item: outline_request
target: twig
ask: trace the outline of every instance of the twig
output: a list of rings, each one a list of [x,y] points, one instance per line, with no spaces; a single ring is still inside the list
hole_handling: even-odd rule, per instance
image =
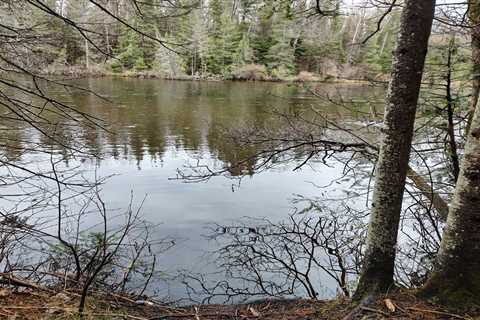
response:
[[[141,317],[129,315],[128,314],[112,313],[96,313],[88,314],[87,312],[87,315],[95,316],[95,317],[99,316],[104,317],[120,317],[133,319],[138,320],[148,320],[148,318]]]
[[[150,318],[147,319],[150,320],[161,320],[171,318],[178,318],[199,317],[231,317],[235,315],[231,313],[207,313],[203,314],[193,313],[187,313],[185,314],[167,314]]]
[[[450,313],[446,312],[438,311],[435,310],[421,309],[413,307],[407,307],[406,309],[413,311],[429,313],[449,316],[460,319],[471,319],[470,317],[466,317],[455,314]]]
[[[65,308],[52,306],[1,306],[0,304],[0,309],[25,309],[23,310],[34,309],[40,310],[47,309],[51,309],[68,311],[72,311],[74,309],[69,308]]]
[[[361,306],[360,309],[367,311],[376,313],[381,314],[388,317],[389,315],[389,314],[383,311],[376,309],[364,306]]]

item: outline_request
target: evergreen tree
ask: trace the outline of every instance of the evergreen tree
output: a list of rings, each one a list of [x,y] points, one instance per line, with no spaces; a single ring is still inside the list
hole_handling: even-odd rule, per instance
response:
[[[254,34],[252,38],[251,45],[254,57],[254,62],[258,64],[267,65],[267,57],[269,50],[274,44],[274,40],[272,36],[273,28],[274,0],[265,0],[259,11],[257,19],[259,20],[254,31]]]
[[[175,29],[175,41],[184,47],[180,51],[180,58],[182,62],[183,71],[187,74],[193,75],[197,73],[203,74],[205,70],[207,43],[208,38],[206,26],[201,8],[194,8],[189,14],[181,15],[176,23],[177,25]],[[187,6],[187,3],[181,3]]]
[[[145,0],[142,4],[140,8],[142,15],[135,14],[130,23],[136,30],[132,30],[131,28],[124,27],[122,35],[119,40],[119,46],[116,51],[118,53],[116,57],[117,59],[112,64],[112,69],[115,71],[119,71],[123,68],[141,71],[149,69],[153,66],[157,49],[157,43],[151,38],[155,38],[157,34],[154,0]],[[145,36],[144,34],[151,36],[149,37]]]
[[[272,38],[272,43],[265,56],[265,60],[274,77],[279,78],[283,78],[292,74],[295,72],[295,51],[292,45],[292,36],[288,33],[291,28],[291,23],[292,23],[290,11],[290,6],[287,4],[280,7],[278,11],[274,13],[273,17]]]
[[[212,0],[209,5],[209,11],[211,23],[209,30],[208,46],[206,57],[207,71],[213,74],[228,74],[231,70],[233,63],[239,60],[239,45],[243,38],[241,30],[233,20],[229,11],[232,7],[231,1]]]
[[[251,48],[249,36],[247,33],[241,33],[242,37],[238,43],[237,49],[233,57],[233,61],[234,65],[239,66],[253,63],[254,59],[254,56],[253,49]]]
[[[182,59],[183,57],[169,49],[162,46],[159,46],[155,56],[155,59],[153,65],[153,69],[169,77],[174,77],[184,73],[183,67],[183,63]],[[173,37],[169,33],[163,38],[168,41],[169,40],[174,41]]]
[[[367,42],[367,46],[364,54],[363,61],[372,67],[376,72],[386,73],[390,72],[392,61],[392,52],[394,48],[394,42],[391,40],[395,38],[395,30],[397,30],[399,25],[400,16],[399,12],[394,12],[389,18],[380,31],[374,37]],[[373,32],[372,28],[369,32]]]
[[[223,29],[223,20],[222,18],[224,9],[222,0],[211,0],[209,4],[209,14],[211,22],[209,30],[208,47],[206,59],[207,69],[210,73],[217,74],[221,73],[225,64],[224,57],[225,53],[225,49]]]

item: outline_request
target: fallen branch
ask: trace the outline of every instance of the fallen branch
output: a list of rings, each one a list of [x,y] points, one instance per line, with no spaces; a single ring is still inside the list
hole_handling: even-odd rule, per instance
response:
[[[7,284],[30,288],[48,292],[52,293],[56,293],[55,291],[38,285],[16,277],[9,273],[0,273],[0,277],[4,278],[5,279]]]

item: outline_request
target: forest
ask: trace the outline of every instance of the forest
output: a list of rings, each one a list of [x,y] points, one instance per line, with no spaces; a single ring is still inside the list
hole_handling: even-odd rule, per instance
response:
[[[475,319],[480,316],[480,112],[480,1],[440,0],[2,0],[0,8],[0,319],[346,319]]]
[[[61,16],[76,22],[86,29],[83,33],[62,22],[41,14],[29,14],[30,6],[22,9],[27,11],[20,14],[35,18],[32,22],[42,26],[39,31],[48,41],[35,49],[41,61],[37,66],[53,73],[70,72],[145,74],[171,78],[191,77],[254,80],[270,79],[275,80],[296,79],[304,80],[345,78],[350,79],[364,79],[388,74],[395,37],[394,30],[398,27],[399,15],[396,11],[384,18],[381,29],[363,46],[353,45],[362,42],[377,26],[377,21],[382,9],[370,6],[342,6],[340,1],[328,3],[324,10],[334,13],[330,19],[315,19],[315,5],[306,1],[216,1],[181,1],[165,6],[153,0],[143,1],[132,7],[131,1],[107,1],[100,7],[92,4],[88,1],[50,1]],[[110,12],[115,16],[105,15],[104,10]],[[94,32],[88,32],[90,27],[95,27]]]

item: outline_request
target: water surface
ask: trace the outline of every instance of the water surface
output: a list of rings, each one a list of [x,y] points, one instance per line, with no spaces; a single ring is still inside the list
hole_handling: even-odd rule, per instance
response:
[[[238,181],[219,176],[203,183],[188,183],[175,179],[178,169],[193,163],[198,159],[218,167],[233,163],[257,150],[241,150],[221,134],[225,129],[253,125],[260,127],[275,125],[276,121],[271,109],[284,112],[308,108],[319,103],[301,86],[269,83],[201,82],[125,79],[87,79],[75,82],[105,97],[110,101],[103,100],[88,92],[70,89],[66,91],[56,89],[53,94],[59,98],[74,104],[82,111],[106,121],[108,131],[85,124],[63,133],[75,145],[80,145],[101,159],[75,162],[81,169],[92,170],[96,169],[99,176],[113,175],[102,188],[103,200],[112,208],[127,207],[132,190],[137,199],[147,196],[141,215],[151,222],[161,224],[157,229],[159,237],[170,235],[176,239],[176,246],[160,258],[159,267],[172,275],[177,269],[187,269],[197,272],[209,270],[206,252],[215,249],[215,243],[204,238],[212,224],[233,225],[242,217],[265,217],[274,221],[283,219],[294,209],[291,200],[297,194],[309,197],[318,196],[320,191],[315,185],[325,185],[341,175],[341,169],[334,166],[312,165],[293,172],[295,164],[283,166],[254,175],[247,175],[238,186]],[[326,92],[364,99],[371,89],[360,86],[321,85]],[[158,290],[180,299],[183,294],[182,287],[176,284]],[[25,137],[33,133],[25,127],[16,133]],[[332,114],[346,112],[331,107]],[[9,149],[10,157],[15,159],[15,149]],[[231,171],[234,176],[242,172]]]

